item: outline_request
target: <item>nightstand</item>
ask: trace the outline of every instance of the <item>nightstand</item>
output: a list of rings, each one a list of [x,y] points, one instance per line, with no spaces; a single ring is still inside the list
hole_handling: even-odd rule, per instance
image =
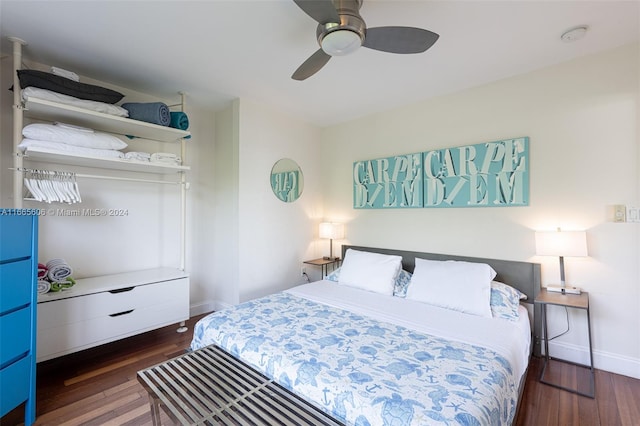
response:
[[[341,258],[324,259],[326,258],[318,258],[320,259],[308,260],[302,263],[320,267],[322,272],[322,278],[328,275],[329,272],[333,272],[336,268],[340,266],[341,262]],[[328,269],[331,265],[331,270]]]
[[[574,393],[592,398],[595,398],[595,373],[593,363],[593,355],[591,337],[590,315],[589,306],[589,295],[585,291],[578,295],[574,294],[565,294],[554,292],[550,292],[542,288],[535,300],[535,304],[541,305],[541,318],[543,331],[544,349],[544,364],[539,379],[540,382]],[[547,317],[547,305],[553,305],[576,309],[582,309],[586,311],[589,348],[589,365],[585,365],[551,357],[549,354],[549,347]],[[585,392],[550,381],[545,376],[551,361],[566,363],[589,369],[590,383],[590,388],[589,392]]]

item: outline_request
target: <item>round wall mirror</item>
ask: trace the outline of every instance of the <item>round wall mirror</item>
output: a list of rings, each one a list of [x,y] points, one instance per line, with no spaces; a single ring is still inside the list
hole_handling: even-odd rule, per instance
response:
[[[304,184],[304,180],[302,172],[300,168],[296,162],[288,158],[284,158],[277,161],[272,168],[270,178],[271,187],[276,197],[282,201],[287,202],[292,202],[298,199],[303,192]]]

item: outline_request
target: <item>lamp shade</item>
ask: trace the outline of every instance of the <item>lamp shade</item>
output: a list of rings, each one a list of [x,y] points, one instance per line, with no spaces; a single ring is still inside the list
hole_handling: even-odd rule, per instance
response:
[[[326,239],[340,239],[344,238],[344,224],[341,223],[323,222],[319,226],[319,237]]]
[[[535,233],[536,245],[536,254],[541,255],[558,256],[575,257],[588,256],[587,250],[586,231],[559,231],[538,231]]]

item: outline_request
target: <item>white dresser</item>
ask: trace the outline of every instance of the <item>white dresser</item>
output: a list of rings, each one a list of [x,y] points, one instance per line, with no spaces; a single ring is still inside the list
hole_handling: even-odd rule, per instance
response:
[[[189,279],[187,274],[179,269],[167,268],[153,269],[101,276],[93,278],[78,279],[76,285],[68,290],[38,295],[37,342],[37,361],[39,362],[113,341],[154,329],[183,321],[189,318]]]

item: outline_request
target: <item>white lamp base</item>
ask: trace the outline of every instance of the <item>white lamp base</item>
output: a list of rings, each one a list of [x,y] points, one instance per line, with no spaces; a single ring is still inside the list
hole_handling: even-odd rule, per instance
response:
[[[577,287],[570,286],[566,287],[550,285],[549,285],[545,288],[550,292],[555,292],[569,294],[581,294],[581,289]]]

